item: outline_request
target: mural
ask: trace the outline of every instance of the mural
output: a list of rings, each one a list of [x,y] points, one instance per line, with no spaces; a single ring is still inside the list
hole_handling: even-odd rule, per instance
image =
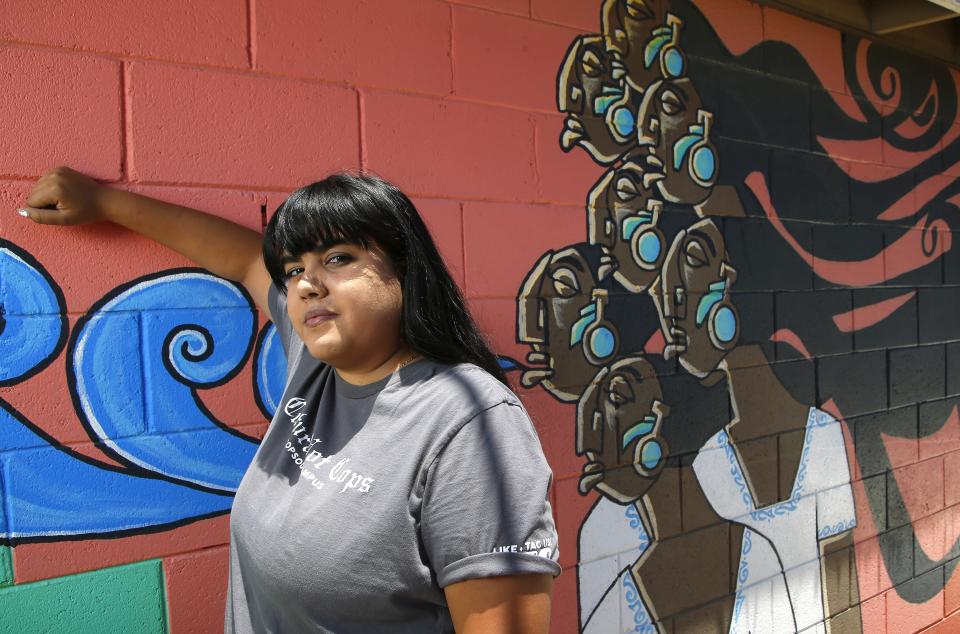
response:
[[[857,543],[886,529],[892,508],[901,509],[903,528],[879,536],[883,570],[902,601],[920,605],[941,591],[954,572],[960,539],[945,548],[939,560],[929,558],[910,521],[910,503],[895,475],[878,488],[863,478],[889,471],[896,442],[921,442],[958,423],[955,400],[920,410],[920,425],[899,425],[897,418],[857,417],[945,396],[943,345],[897,355],[882,349],[956,340],[957,321],[938,324],[929,287],[958,279],[951,250],[960,183],[942,172],[960,160],[956,121],[958,84],[947,69],[915,60],[855,36],[845,36],[838,51],[801,51],[777,40],[728,43],[693,2],[682,0],[603,0],[598,33],[576,37],[559,66],[556,104],[566,118],[558,140],[563,151],[583,151],[607,170],[585,197],[586,241],[543,253],[529,272],[517,294],[517,340],[531,349],[515,366],[524,388],[539,387],[561,402],[575,404],[576,454],[584,460],[578,491],[596,498],[577,536],[579,621],[581,632],[870,632],[860,612]],[[940,372],[939,390],[898,394],[899,377]],[[830,63],[843,66],[851,99],[830,92],[822,80]],[[888,171],[858,167],[845,159],[878,160],[894,156]],[[917,583],[916,570],[944,569],[939,583]]]
[[[105,458],[100,461],[61,445],[44,431],[44,421],[31,421],[0,399],[0,462],[4,496],[0,514],[0,539],[4,544],[114,536],[166,529],[189,521],[229,512],[234,491],[256,447],[255,441],[239,434],[212,417],[196,392],[225,382],[234,376],[248,359],[254,343],[255,315],[251,300],[240,287],[199,270],[175,270],[132,281],[101,299],[75,326],[68,343],[64,295],[38,261],[12,243],[0,240],[0,269],[3,285],[0,331],[0,385],[22,383],[51,363],[67,347],[67,381],[79,418]],[[268,413],[281,394],[286,367],[272,324],[258,338],[255,383],[258,399]]]
[[[926,482],[950,480],[949,461],[914,469],[960,447],[960,260],[953,246],[960,202],[960,74],[851,34],[825,40],[749,25],[716,0],[596,0],[597,26],[573,40],[556,63],[556,106],[564,118],[555,147],[588,157],[602,174],[584,194],[582,233],[574,240],[524,255],[516,298],[516,340],[527,349],[521,360],[500,359],[526,390],[540,390],[567,407],[571,454],[580,466],[574,498],[587,509],[563,550],[576,552],[577,628],[583,632],[886,632],[888,614],[942,610],[960,558],[960,523],[935,513],[951,503],[927,494]],[[74,407],[63,414],[91,446],[59,441],[56,424],[6,394],[0,400],[0,587],[16,580],[12,550],[38,543],[89,541],[92,555],[76,567],[100,565],[93,540],[158,533],[225,513],[256,443],[222,421],[202,398],[252,369],[250,386],[264,421],[272,417],[282,392],[286,363],[273,324],[260,325],[250,299],[239,287],[197,269],[166,270],[110,289],[82,315],[69,316],[63,292],[38,259],[17,245],[0,239],[0,386],[44,389],[41,372],[55,370]],[[164,632],[163,583],[170,557],[1,590],[23,624],[86,587],[112,588],[105,618],[118,618],[142,605]],[[207,543],[168,550],[189,562]],[[869,610],[866,600],[884,594],[883,613]],[[140,551],[110,561],[142,559]],[[557,508],[577,506],[561,496]]]

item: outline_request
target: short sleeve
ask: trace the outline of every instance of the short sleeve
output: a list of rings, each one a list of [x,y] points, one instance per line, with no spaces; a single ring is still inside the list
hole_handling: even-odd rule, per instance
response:
[[[529,417],[519,404],[503,402],[481,412],[461,427],[443,448],[430,466],[424,487],[420,534],[440,587],[472,578],[536,573],[559,575],[557,534],[548,497],[552,476]]]

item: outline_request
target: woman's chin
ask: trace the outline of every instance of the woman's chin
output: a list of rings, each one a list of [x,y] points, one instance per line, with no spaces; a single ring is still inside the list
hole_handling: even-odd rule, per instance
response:
[[[335,365],[335,361],[338,356],[335,345],[334,347],[325,342],[314,341],[312,342],[306,342],[306,347],[309,354],[314,358],[330,365]]]

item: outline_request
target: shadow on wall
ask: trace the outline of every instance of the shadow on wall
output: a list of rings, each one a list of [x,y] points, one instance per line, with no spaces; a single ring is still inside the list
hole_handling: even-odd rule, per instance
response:
[[[947,68],[917,61],[857,37],[837,33],[836,50],[805,55],[784,42],[758,40],[731,51],[721,35],[734,17],[718,15],[712,25],[691,0],[606,0],[600,4],[599,32],[574,39],[557,73],[558,108],[566,116],[559,140],[563,151],[583,150],[608,170],[586,196],[587,241],[541,254],[517,293],[517,338],[531,349],[524,362],[513,363],[525,388],[540,387],[562,402],[576,403],[576,452],[585,462],[578,486],[582,495],[600,494],[580,525],[578,548],[579,625],[582,632],[778,632],[873,631],[860,612],[858,545],[887,527],[888,507],[900,509],[905,528],[880,536],[883,569],[901,601],[924,604],[942,591],[960,553],[957,534],[937,560],[928,558],[910,521],[915,514],[895,472],[882,487],[865,485],[865,477],[892,471],[888,448],[900,440],[918,441],[960,423],[944,379],[946,343],[960,337],[955,288],[943,288],[960,278],[951,250],[960,184],[941,173],[959,161],[956,81]],[[852,100],[824,90],[830,64],[843,66]],[[941,400],[911,427],[890,414],[932,398]],[[940,584],[916,583],[913,564],[923,571],[943,566]],[[882,171],[868,162],[890,161]]]

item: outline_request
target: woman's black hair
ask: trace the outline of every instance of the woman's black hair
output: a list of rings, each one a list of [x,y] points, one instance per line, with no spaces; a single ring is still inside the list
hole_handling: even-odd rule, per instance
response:
[[[482,368],[509,387],[505,374],[485,338],[478,329],[427,228],[415,207],[406,195],[395,186],[375,176],[340,172],[296,190],[280,205],[265,229],[263,241],[263,257],[270,276],[281,293],[286,293],[283,263],[283,256],[297,256],[338,243],[352,243],[368,249],[374,242],[389,256],[401,284],[403,301],[401,328],[403,340],[414,352],[447,364],[472,363]]]

